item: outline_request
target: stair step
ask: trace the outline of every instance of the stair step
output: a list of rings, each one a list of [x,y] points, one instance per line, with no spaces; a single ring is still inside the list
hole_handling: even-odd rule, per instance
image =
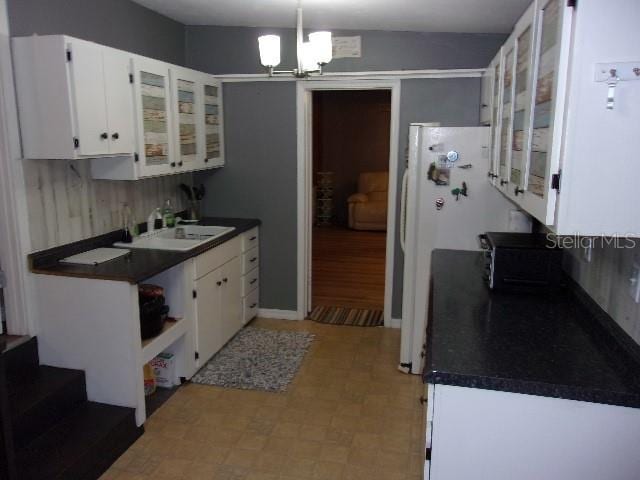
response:
[[[142,427],[136,427],[134,409],[90,402],[86,402],[45,433],[29,444],[18,453],[18,478],[26,480],[95,480],[143,433]]]
[[[3,354],[5,366],[5,370],[8,382],[19,381],[30,377],[36,374],[39,366],[38,345],[36,336],[25,341],[21,339],[14,342],[14,345],[8,345],[7,350]]]
[[[63,417],[70,413],[80,404],[86,401],[86,387],[84,371],[44,366],[40,366],[35,374],[19,382],[15,381],[8,386],[10,410],[13,424],[14,440],[16,447],[20,447],[49,429]]]

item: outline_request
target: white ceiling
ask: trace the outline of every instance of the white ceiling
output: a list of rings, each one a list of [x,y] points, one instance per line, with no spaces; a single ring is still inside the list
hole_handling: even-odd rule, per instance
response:
[[[382,30],[444,32],[495,33],[508,33],[531,0],[302,0],[305,28]],[[134,0],[135,2],[183,23],[189,25],[256,26],[263,27],[294,27],[297,0]]]

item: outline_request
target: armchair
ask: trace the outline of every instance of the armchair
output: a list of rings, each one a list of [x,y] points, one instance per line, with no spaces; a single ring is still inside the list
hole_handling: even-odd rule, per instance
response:
[[[360,174],[358,182],[358,192],[352,195],[348,198],[349,220],[349,228],[357,230],[365,230],[386,231],[387,223],[388,183],[388,172],[367,172]]]

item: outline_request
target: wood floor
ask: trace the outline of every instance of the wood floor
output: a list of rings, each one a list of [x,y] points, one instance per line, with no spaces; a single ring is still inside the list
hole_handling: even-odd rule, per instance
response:
[[[384,304],[386,232],[365,232],[336,227],[318,227],[313,230],[312,285],[313,306],[320,305],[383,310]]]

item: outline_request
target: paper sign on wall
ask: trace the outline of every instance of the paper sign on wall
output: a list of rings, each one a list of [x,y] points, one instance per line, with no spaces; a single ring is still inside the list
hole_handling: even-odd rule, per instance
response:
[[[332,37],[333,53],[333,58],[361,58],[361,36],[351,36],[347,37]]]

